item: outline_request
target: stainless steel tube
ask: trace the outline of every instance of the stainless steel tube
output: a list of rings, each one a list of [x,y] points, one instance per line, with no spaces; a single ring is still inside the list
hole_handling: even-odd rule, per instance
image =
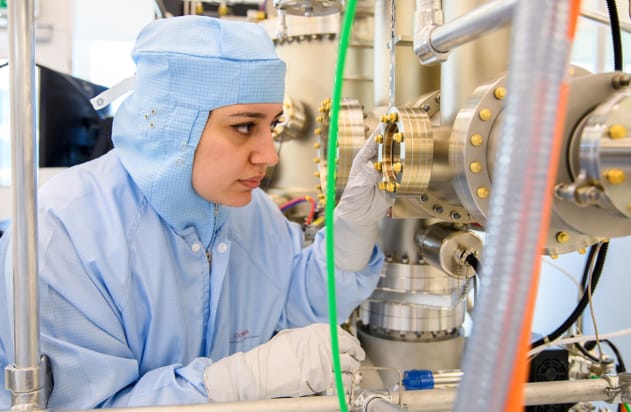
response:
[[[366,412],[398,412],[405,411],[408,409],[404,409],[397,405],[392,403],[384,398],[375,398],[368,402],[365,408]]]
[[[12,182],[13,204],[12,224],[14,289],[15,366],[17,369],[35,367],[40,363],[39,315],[37,280],[38,265],[37,260],[37,200],[36,196],[37,184],[37,150],[35,128],[35,106],[34,15],[33,0],[9,2],[9,70],[11,83],[10,103],[12,142]]]
[[[592,379],[568,381],[529,383],[525,385],[525,405],[535,405],[573,403],[591,401],[612,401],[609,393],[615,393],[615,387],[619,387],[619,377],[612,376],[608,379]],[[317,396],[315,397],[287,398],[255,401],[249,401],[187,405],[178,405],[177,410],[181,412],[243,412],[256,411],[260,412],[271,411],[277,412],[290,411],[320,412],[333,411],[339,411],[339,404],[336,396]],[[402,392],[402,400],[408,411],[436,412],[452,411],[458,387],[452,387],[429,390],[407,391]],[[385,400],[376,399],[367,404],[369,408],[372,406],[378,409],[367,409],[373,412],[391,412],[403,410],[397,406]],[[116,412],[156,412],[173,410],[173,406],[157,406],[153,407],[116,408]],[[65,410],[64,412],[81,412],[77,411]]]
[[[618,378],[612,375],[611,383],[604,379],[590,379],[570,381],[558,381],[529,383],[525,385],[525,405],[539,405],[573,403],[595,401],[610,401],[610,390],[617,386]],[[408,411],[439,412],[452,410],[458,389],[454,387],[429,390],[409,391],[403,392],[402,399],[408,407]]]
[[[445,53],[456,47],[466,43],[478,37],[482,34],[489,31],[500,27],[510,22],[517,0],[496,0],[478,7],[470,12],[447,23],[436,27],[432,32],[430,36],[430,41],[432,48],[441,53]]]

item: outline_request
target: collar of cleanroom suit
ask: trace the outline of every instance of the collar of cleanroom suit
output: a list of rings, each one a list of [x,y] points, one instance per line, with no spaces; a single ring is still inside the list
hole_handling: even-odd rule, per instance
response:
[[[141,31],[132,54],[137,64],[135,90],[121,105],[115,117],[113,133],[114,149],[98,159],[63,171],[47,182],[39,192],[38,217],[41,351],[51,359],[54,383],[48,406],[57,409],[78,409],[208,402],[202,372],[214,361],[239,351],[249,350],[269,340],[276,330],[328,321],[325,246],[324,232],[318,233],[311,245],[304,247],[302,227],[287,220],[262,190],[256,189],[249,205],[239,208],[217,207],[198,196],[191,187],[192,156],[211,109],[235,103],[283,102],[284,64],[276,57],[272,42],[258,24],[239,23],[198,16],[158,19]],[[14,361],[11,228],[0,240],[0,368]],[[341,322],[376,287],[384,256],[376,247],[366,268],[358,272],[336,271],[336,288],[345,292],[337,297],[338,317]],[[0,410],[10,407],[10,393],[5,390],[4,374],[0,374]]]

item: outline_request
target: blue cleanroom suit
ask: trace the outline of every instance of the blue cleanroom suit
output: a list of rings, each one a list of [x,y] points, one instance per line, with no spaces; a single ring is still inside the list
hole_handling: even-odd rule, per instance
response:
[[[203,41],[205,17],[163,19],[158,25],[151,24],[140,34],[132,54],[137,65],[135,90],[122,104],[114,119],[113,140],[115,148],[101,158],[66,170],[48,181],[38,194],[41,351],[50,357],[54,381],[49,408],[75,408],[196,403],[208,401],[203,379],[204,369],[216,360],[267,342],[276,330],[328,321],[324,233],[318,233],[312,245],[304,248],[302,227],[285,219],[279,209],[260,189],[254,190],[251,204],[236,209],[210,203],[197,195],[190,184],[193,155],[210,110],[230,103],[283,102],[284,63],[268,57],[273,51],[271,40],[259,45],[262,29],[254,24],[230,36],[244,36],[239,43],[222,42],[219,52]],[[4,368],[14,360],[11,229],[0,240],[0,368]],[[375,288],[384,258],[376,246],[367,267],[359,272],[336,272],[338,318],[341,322]],[[241,78],[230,67],[236,55],[257,61],[251,69],[240,67]],[[4,389],[4,374],[0,374],[0,409],[10,407],[10,393]],[[212,29],[215,36],[222,36],[221,27]],[[220,68],[233,76],[226,80]]]

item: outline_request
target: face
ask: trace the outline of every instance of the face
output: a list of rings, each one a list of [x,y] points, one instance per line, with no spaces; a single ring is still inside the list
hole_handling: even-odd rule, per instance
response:
[[[282,104],[277,104],[254,104],[226,106],[212,111],[204,129],[194,156],[192,175],[192,184],[197,193],[208,201],[234,207],[243,206],[251,202],[251,192],[259,186],[265,175],[266,168],[277,164],[279,159],[271,134],[282,113]]]

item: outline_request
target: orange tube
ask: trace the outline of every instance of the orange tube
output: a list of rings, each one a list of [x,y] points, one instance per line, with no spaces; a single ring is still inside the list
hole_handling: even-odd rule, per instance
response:
[[[532,258],[539,260],[539,265],[534,265],[531,281],[520,337],[519,344],[516,354],[511,382],[504,410],[509,411],[523,411],[525,402],[524,393],[524,384],[528,380],[529,362],[527,355],[530,345],[532,322],[533,320],[540,275],[540,254]],[[541,228],[537,250],[543,250],[547,237],[547,232],[549,225],[553,199],[552,195],[557,171],[563,137],[567,106],[568,86],[564,81],[559,91],[559,104],[555,128],[552,154],[549,165],[547,187],[542,215]],[[580,6],[580,0],[570,1],[570,14],[567,35],[569,43],[573,42]]]

